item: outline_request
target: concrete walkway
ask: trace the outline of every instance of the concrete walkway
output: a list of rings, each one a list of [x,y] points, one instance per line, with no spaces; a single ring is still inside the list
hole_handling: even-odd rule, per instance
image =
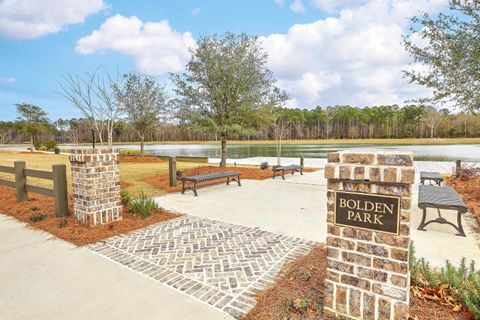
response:
[[[287,176],[284,182],[280,178],[260,181],[252,180],[243,180],[241,188],[234,184],[227,186],[222,184],[211,187],[200,188],[198,197],[193,196],[193,192],[188,192],[184,195],[177,193],[155,198],[159,205],[173,211],[250,227],[257,227],[263,230],[323,243],[326,238],[326,181],[323,175],[323,169],[312,173],[306,173],[302,176],[297,174]],[[426,258],[434,266],[441,267],[447,259],[455,263],[459,262],[461,258],[465,257],[469,260],[475,259],[480,266],[480,250],[477,236],[473,228],[476,223],[472,216],[468,213],[464,218],[464,227],[468,237],[455,236],[456,231],[450,226],[446,225],[432,224],[427,227],[428,231],[420,231],[416,229],[420,223],[421,217],[421,211],[417,205],[418,180],[413,187],[413,212],[411,218],[411,232],[418,256]],[[446,212],[442,215],[451,221],[456,221],[456,214],[452,212]],[[433,211],[429,214],[436,215]]]
[[[242,187],[232,184],[228,185],[222,184],[198,189],[199,196],[195,197],[191,191],[187,191],[184,195],[177,193],[155,198],[159,205],[169,210],[244,226],[257,227],[263,230],[287,235],[317,242],[324,242],[326,235],[326,184],[322,170],[312,173],[306,173],[302,176],[298,174],[287,176],[285,182],[281,178],[262,180],[242,180]]]
[[[224,313],[178,292],[150,280],[140,274],[127,269],[84,248],[79,248],[60,240],[52,240],[50,235],[43,232],[27,229],[24,224],[0,214],[0,320],[18,320],[25,319],[46,320],[67,319],[71,320],[96,319],[144,319],[223,320],[232,318]]]

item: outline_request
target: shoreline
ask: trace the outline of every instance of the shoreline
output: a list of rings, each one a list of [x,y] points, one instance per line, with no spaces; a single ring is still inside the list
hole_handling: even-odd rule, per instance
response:
[[[323,145],[358,145],[362,144],[379,145],[440,145],[463,144],[480,144],[480,138],[437,138],[433,139],[425,138],[394,138],[390,139],[328,139],[324,140],[320,139],[312,140],[313,139],[299,140],[283,140],[282,145],[300,145],[304,144]],[[145,145],[198,145],[202,144],[209,145],[213,145],[220,144],[220,141],[150,141],[145,143]],[[276,144],[276,140],[229,140],[227,144],[234,145],[267,145]],[[113,145],[140,145],[140,141],[134,141],[132,142],[114,142]],[[20,147],[29,146],[29,144],[17,143],[19,144],[2,144],[0,147]],[[89,145],[92,143],[79,143],[78,146],[84,146]],[[73,144],[63,143],[58,145],[60,147]]]

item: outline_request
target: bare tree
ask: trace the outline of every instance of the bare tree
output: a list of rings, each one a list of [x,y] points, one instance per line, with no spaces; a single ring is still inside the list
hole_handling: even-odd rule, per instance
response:
[[[423,121],[430,130],[430,138],[433,139],[434,137],[434,131],[442,119],[441,115],[435,108],[431,107],[427,107],[426,110]]]
[[[113,141],[113,132],[116,125],[121,116],[121,109],[115,98],[115,92],[114,88],[115,84],[107,70],[103,67],[99,67],[92,73],[85,73],[84,77],[66,72],[62,76],[64,82],[59,82],[61,90],[60,94],[69,100],[75,108],[79,110],[83,116],[90,120],[93,128],[97,131],[101,145],[104,146],[103,136],[106,131],[107,137],[107,141],[108,147],[112,147]]]

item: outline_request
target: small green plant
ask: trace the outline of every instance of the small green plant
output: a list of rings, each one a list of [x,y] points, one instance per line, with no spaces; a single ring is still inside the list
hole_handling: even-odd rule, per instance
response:
[[[413,283],[421,287],[438,288],[441,286],[446,286],[452,296],[464,306],[466,310],[472,313],[476,319],[480,319],[480,270],[476,269],[474,260],[468,266],[465,257],[461,261],[459,267],[455,267],[451,262],[447,260],[445,267],[442,268],[440,273],[434,271],[430,266],[423,258],[417,259],[415,255],[415,250],[412,242],[410,249],[410,269],[411,279]]]
[[[132,196],[130,192],[128,190],[124,189],[123,191],[122,189],[120,193],[122,204],[126,206],[129,206],[132,200]]]
[[[66,226],[67,226],[68,222],[64,217],[60,222],[58,226],[60,227],[58,228],[62,228]]]
[[[460,266],[457,268],[448,261],[446,262],[446,266],[441,270],[440,277],[443,283],[447,284],[450,288],[452,292],[466,307],[477,319],[480,319],[480,271],[476,270],[475,263],[473,260],[468,267],[464,257],[461,261]]]
[[[129,207],[129,211],[142,217],[142,219],[148,218],[153,213],[156,211],[162,210],[161,209],[155,201],[150,197],[148,197],[143,191],[141,192],[140,192],[139,196],[133,200],[131,200]]]
[[[30,220],[33,222],[38,222],[44,220],[46,216],[45,214],[39,213],[40,214],[35,214],[30,217]]]
[[[308,299],[303,297],[299,300],[298,305],[299,309],[302,309],[303,311],[307,311],[308,308],[310,304],[309,303]]]

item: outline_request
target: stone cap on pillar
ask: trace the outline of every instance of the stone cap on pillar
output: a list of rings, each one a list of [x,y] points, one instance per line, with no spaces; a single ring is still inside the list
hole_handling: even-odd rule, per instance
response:
[[[69,158],[71,162],[89,162],[110,161],[114,161],[118,159],[118,150],[111,148],[105,148],[93,149],[90,148],[86,149],[71,149]]]
[[[363,151],[345,150],[328,154],[328,162],[325,167],[325,178],[329,179],[344,180],[352,180],[370,182],[403,183],[410,184],[414,183],[415,172],[413,166],[413,153],[408,151]]]

